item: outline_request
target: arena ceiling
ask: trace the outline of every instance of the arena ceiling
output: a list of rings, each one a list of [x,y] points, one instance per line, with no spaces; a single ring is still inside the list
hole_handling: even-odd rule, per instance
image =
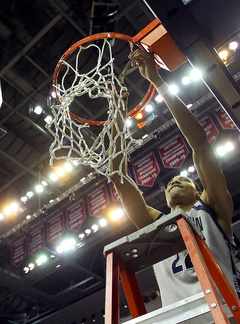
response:
[[[52,246],[44,246],[45,252],[55,256],[48,265],[35,269],[26,274],[22,268],[30,262],[28,256],[18,268],[11,265],[11,245],[15,240],[41,224],[79,198],[84,197],[90,190],[107,181],[90,168],[83,165],[75,166],[68,176],[56,182],[50,180],[49,151],[53,138],[46,128],[45,117],[51,113],[51,106],[56,100],[51,96],[54,70],[60,58],[67,49],[83,38],[92,34],[103,32],[117,32],[133,37],[155,19],[154,15],[143,1],[112,0],[106,3],[101,2],[69,0],[24,0],[2,1],[0,15],[0,77],[3,101],[0,110],[0,212],[5,215],[0,227],[1,246],[0,255],[0,311],[1,323],[12,321],[12,323],[36,323],[47,316],[78,301],[82,303],[78,318],[89,318],[95,312],[100,314],[104,307],[104,302],[101,293],[105,284],[105,260],[102,253],[104,245],[134,230],[134,226],[126,219],[123,224],[112,224],[97,232],[68,256],[58,256]],[[192,104],[191,108],[199,119],[208,113],[220,133],[214,147],[233,141],[234,150],[219,158],[227,180],[229,190],[233,197],[235,207],[233,220],[237,227],[240,216],[239,132],[235,129],[224,128],[213,111],[220,105],[202,80],[194,81],[188,86],[182,85],[181,80],[192,71],[191,63],[187,62],[172,72],[162,71],[163,76],[169,84],[173,83],[179,86],[179,96],[187,104]],[[227,49],[231,40],[240,41],[239,37],[240,19],[238,10],[233,10],[234,6],[238,8],[237,1],[227,7],[222,0],[214,7],[215,13],[211,13],[213,3],[208,3],[209,8],[208,15],[204,14],[202,8],[207,5],[205,1],[185,1],[187,10],[197,19],[198,26],[208,40],[208,46],[218,50]],[[152,102],[155,110],[144,117],[142,123],[134,121],[131,131],[134,138],[142,139],[142,144],[132,150],[128,160],[130,164],[176,133],[177,129],[164,103],[157,103],[153,97]],[[152,187],[141,187],[148,204],[168,214],[164,199],[164,189],[167,179],[179,173],[179,169],[162,167],[160,175]],[[74,110],[82,117],[90,120],[105,120],[108,108],[107,102],[103,101],[96,104],[94,100],[86,102],[78,100],[75,104]],[[129,102],[129,110],[133,109],[142,99],[149,85],[136,71],[124,79],[130,93]],[[229,58],[223,63],[237,83],[240,77],[239,48],[229,52]],[[129,47],[127,43],[119,49],[113,46],[115,62],[114,68],[116,75],[120,74],[128,60]],[[99,135],[99,126],[92,126],[86,132],[86,141]],[[21,204],[19,209],[7,217],[4,213],[5,208],[14,202]],[[42,181],[48,183],[41,194],[36,194],[33,188]],[[84,57],[82,64],[86,70],[92,68],[92,57]],[[88,216],[82,228],[87,228],[94,223],[95,217]],[[30,190],[35,194],[24,203],[20,201]],[[34,108],[39,105],[43,107],[44,112],[40,115],[34,114]],[[98,307],[89,305],[90,296],[96,296]],[[184,169],[191,166],[191,153],[183,164]],[[219,86],[216,81],[216,92],[221,97]],[[197,181],[197,176],[193,173],[192,177]],[[76,319],[70,317],[69,324]],[[64,320],[58,323],[69,323]]]

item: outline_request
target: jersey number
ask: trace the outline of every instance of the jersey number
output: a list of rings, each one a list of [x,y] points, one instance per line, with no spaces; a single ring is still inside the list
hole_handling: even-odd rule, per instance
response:
[[[182,271],[183,271],[183,266],[180,261],[179,254],[177,254],[175,259],[172,264],[172,268],[173,274],[176,274]],[[185,269],[189,269],[193,268],[193,265],[189,255],[188,253],[185,257],[184,261],[185,267]]]

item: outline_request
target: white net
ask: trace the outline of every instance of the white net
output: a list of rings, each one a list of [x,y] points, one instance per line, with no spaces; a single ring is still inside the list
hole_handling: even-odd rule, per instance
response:
[[[54,137],[54,140],[50,147],[50,164],[52,168],[56,165],[77,161],[80,164],[90,167],[110,180],[110,176],[117,172],[123,181],[124,162],[130,146],[138,141],[134,140],[128,133],[128,142],[126,146],[125,142],[125,138],[127,130],[125,119],[125,108],[123,96],[127,89],[114,74],[112,51],[110,42],[105,38],[101,49],[96,44],[91,44],[86,47],[80,46],[74,62],[75,66],[65,61],[60,61],[65,70],[62,79],[61,84],[56,86],[56,90],[60,104],[53,105],[51,108],[53,116],[53,121],[45,126]],[[91,99],[104,98],[108,99],[108,117],[105,123],[101,126],[96,126],[102,128],[101,132],[97,137],[90,140],[86,135],[90,126],[87,122],[80,121],[72,117],[69,108],[74,99],[87,94]],[[78,71],[78,63],[81,52],[95,46],[98,53],[98,59],[95,67],[87,73],[80,74]],[[110,171],[111,160],[120,157],[119,170]],[[67,87],[68,82],[67,78],[70,72],[74,76],[71,86]],[[107,63],[102,63],[106,62],[105,47],[108,47],[109,57]],[[118,143],[118,150],[115,143]],[[112,134],[114,131],[114,139]]]

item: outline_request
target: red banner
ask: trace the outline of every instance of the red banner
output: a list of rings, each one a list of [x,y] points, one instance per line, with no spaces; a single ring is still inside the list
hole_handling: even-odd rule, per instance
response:
[[[110,188],[111,194],[113,201],[120,201],[119,195],[118,194],[115,188],[115,187],[111,181],[110,183]],[[125,181],[128,181],[124,179],[122,179]]]
[[[78,232],[84,221],[86,216],[85,213],[84,202],[82,198],[81,200],[71,204],[66,210],[67,229],[77,232]]]
[[[219,107],[214,108],[214,112],[223,129],[236,129],[236,127],[233,121],[232,120],[221,106],[217,106]]]
[[[214,144],[219,134],[219,132],[212,120],[208,113],[207,115],[202,116],[199,120],[200,123],[203,127],[205,131],[209,141],[211,145],[215,145]]]
[[[178,133],[166,141],[165,141],[158,147],[161,159],[165,168],[181,168],[181,167],[185,160],[189,152],[189,151],[180,133]]]
[[[12,243],[11,252],[11,262],[14,266],[19,267],[24,258],[25,258],[26,254],[26,236],[22,236],[22,237],[18,239]]]
[[[42,224],[37,228],[29,233],[29,253],[33,255],[36,255],[39,250],[41,250],[44,245],[45,241],[44,224]]]
[[[63,234],[65,230],[63,212],[60,212],[60,213],[50,218],[47,223],[47,238],[48,242],[53,243],[55,244]]]
[[[156,158],[153,152],[150,152],[142,158],[138,159],[137,161],[133,163],[133,168],[137,184],[143,186],[151,187],[154,183],[160,171]]]
[[[105,185],[99,185],[99,186],[87,195],[87,198],[89,210],[89,215],[92,216],[101,216],[104,211],[108,205],[109,203],[106,187]]]

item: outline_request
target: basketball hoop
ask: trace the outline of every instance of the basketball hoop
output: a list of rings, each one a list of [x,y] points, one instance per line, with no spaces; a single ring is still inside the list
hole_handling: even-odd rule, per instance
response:
[[[58,63],[55,69],[53,77],[53,89],[56,95],[56,98],[59,104],[61,104],[58,91],[57,90],[59,82],[58,81],[59,72],[61,68],[65,61],[69,56],[72,53],[83,45],[91,42],[95,40],[104,39],[119,39],[127,41],[132,44],[140,45],[138,41],[134,41],[134,38],[127,35],[113,32],[108,32],[91,35],[83,39],[76,43],[72,46],[63,54]],[[155,88],[151,83],[145,96],[137,106],[128,112],[127,116],[132,118],[136,116],[150,101],[155,92]],[[104,121],[90,120],[82,118],[70,112],[71,117],[83,123],[87,123],[93,125],[102,125],[106,122]]]
[[[113,39],[126,40],[129,44],[129,55],[132,50],[134,45],[132,37],[123,34],[115,33],[101,33],[87,37],[76,43],[64,53],[56,67],[53,78],[53,85],[56,96],[57,104],[51,107],[53,115],[53,121],[46,126],[50,133],[54,136],[54,140],[50,147],[50,165],[55,168],[54,161],[60,160],[63,164],[75,161],[86,166],[89,166],[109,179],[116,171],[110,172],[110,162],[121,154],[122,158],[118,172],[123,182],[124,175],[123,168],[128,149],[134,144],[139,146],[139,140],[134,139],[128,133],[128,142],[125,146],[125,141],[127,129],[124,116],[125,105],[123,97],[123,93],[127,91],[126,87],[123,83],[123,73],[117,78],[114,73],[112,49],[110,42]],[[91,99],[104,98],[108,100],[109,109],[106,121],[90,120],[79,116],[70,110],[70,106],[75,98],[86,96]],[[93,51],[97,59],[97,64],[89,71],[81,73],[78,68],[81,54],[86,54],[88,50]],[[127,113],[127,117],[134,117],[149,103],[155,91],[155,87],[151,84],[148,89],[145,96],[139,104],[133,109]],[[100,134],[90,142],[86,139],[86,135],[91,125],[97,125],[102,127]],[[118,126],[118,118],[122,120],[124,125],[121,131]],[[111,137],[113,126],[117,131],[116,139]],[[116,141],[120,142],[121,148],[120,152],[116,150]],[[126,65],[126,75],[135,67],[128,70]],[[74,61],[69,59],[74,56]],[[102,47],[98,46],[101,41]],[[97,45],[94,42],[99,41]]]

